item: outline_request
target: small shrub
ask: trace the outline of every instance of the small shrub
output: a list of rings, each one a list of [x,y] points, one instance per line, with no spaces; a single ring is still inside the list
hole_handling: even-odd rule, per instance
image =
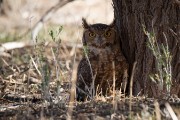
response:
[[[144,25],[143,27],[144,32],[148,38],[147,45],[148,47],[152,52],[156,60],[156,67],[157,73],[150,75],[150,79],[155,82],[158,83],[158,87],[162,92],[164,84],[166,86],[166,90],[168,94],[169,95],[170,95],[170,91],[172,83],[172,75],[171,66],[172,56],[169,50],[169,49],[166,36],[164,35],[166,42],[165,46],[164,44],[159,45],[157,42],[156,36],[154,30],[153,32],[149,32],[144,29],[146,29]]]

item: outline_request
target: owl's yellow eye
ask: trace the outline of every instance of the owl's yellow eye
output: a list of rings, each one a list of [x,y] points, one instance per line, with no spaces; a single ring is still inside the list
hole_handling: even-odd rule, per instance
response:
[[[89,34],[90,37],[95,37],[97,35],[95,33],[91,32]]]
[[[108,37],[110,37],[112,33],[110,31],[106,31],[108,32],[105,32],[105,36]]]

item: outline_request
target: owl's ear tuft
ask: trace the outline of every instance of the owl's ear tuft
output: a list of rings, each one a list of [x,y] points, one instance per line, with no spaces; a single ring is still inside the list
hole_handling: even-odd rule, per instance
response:
[[[114,17],[113,22],[108,26],[113,27],[115,27],[116,23],[116,21]]]
[[[85,18],[82,18],[82,24],[83,28],[88,29],[89,28],[89,24],[87,22]]]

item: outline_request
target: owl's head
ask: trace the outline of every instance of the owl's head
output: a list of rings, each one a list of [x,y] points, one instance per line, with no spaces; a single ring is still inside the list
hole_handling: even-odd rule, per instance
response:
[[[88,24],[86,20],[83,17],[82,22],[82,24],[84,29],[83,36],[83,45],[88,46],[92,46],[100,48],[104,48],[108,46],[110,46],[114,44],[116,38],[115,21],[115,20],[109,25],[99,23],[97,24]]]

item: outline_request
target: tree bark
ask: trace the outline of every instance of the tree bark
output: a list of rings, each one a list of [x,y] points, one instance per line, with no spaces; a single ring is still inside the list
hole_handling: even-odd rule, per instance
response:
[[[147,37],[143,31],[142,25],[146,26],[147,31],[151,32],[154,30],[155,35],[157,39],[157,44],[162,44],[166,43],[165,38],[163,34],[167,37],[167,41],[170,52],[172,56],[172,81],[173,85],[172,86],[171,93],[180,96],[180,7],[178,3],[173,0],[116,0],[112,0],[114,8],[114,14],[119,35],[119,39],[121,44],[121,48],[130,66],[130,71],[132,70],[133,62],[137,61],[135,72],[133,79],[133,94],[136,95],[140,94],[145,95],[152,97],[158,97],[157,90],[157,84],[150,79],[149,75],[156,72],[155,66],[156,68],[156,61],[153,55],[151,50],[147,46]]]

